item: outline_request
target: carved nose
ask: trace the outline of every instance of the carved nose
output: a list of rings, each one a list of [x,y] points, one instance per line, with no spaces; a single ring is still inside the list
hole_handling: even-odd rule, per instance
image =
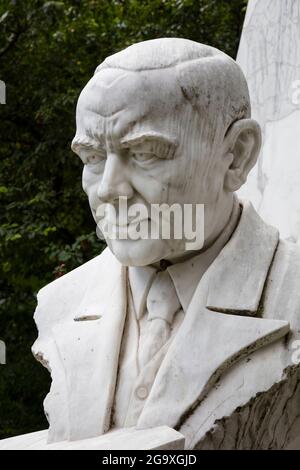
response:
[[[133,196],[133,190],[126,176],[124,166],[116,154],[110,153],[107,158],[104,171],[103,176],[98,188],[97,193],[100,200],[104,202],[111,202],[121,197],[125,197],[129,199]]]

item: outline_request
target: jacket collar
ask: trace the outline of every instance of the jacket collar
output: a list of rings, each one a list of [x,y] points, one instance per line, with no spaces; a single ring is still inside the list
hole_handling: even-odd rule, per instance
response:
[[[248,315],[253,315],[257,313],[268,273],[279,241],[279,234],[277,229],[266,224],[259,216],[249,201],[241,201],[243,209],[239,224],[228,242],[210,267],[209,272],[209,290],[206,307],[210,310],[225,313]]]

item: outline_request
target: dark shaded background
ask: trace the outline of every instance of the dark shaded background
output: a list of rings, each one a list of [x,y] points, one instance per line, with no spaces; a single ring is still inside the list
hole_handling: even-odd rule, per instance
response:
[[[7,105],[0,105],[0,196],[1,200],[0,239],[0,338],[7,344],[7,365],[0,365],[0,439],[48,427],[42,408],[42,401],[49,389],[50,381],[48,372],[33,359],[30,348],[37,334],[32,317],[36,302],[36,293],[45,284],[98,254],[103,248],[103,243],[96,239],[93,222],[84,193],[81,188],[81,162],[69,149],[75,128],[75,105],[80,91],[93,73],[96,66],[107,56],[135,42],[166,36],[184,37],[214,46],[235,57],[238,46],[247,0],[84,0],[78,1],[0,0],[0,79],[7,84]]]

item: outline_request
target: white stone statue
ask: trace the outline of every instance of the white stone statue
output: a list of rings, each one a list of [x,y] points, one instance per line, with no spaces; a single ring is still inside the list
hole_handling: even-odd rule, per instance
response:
[[[239,66],[230,57],[211,47],[183,39],[164,38],[139,43],[107,58],[99,67],[80,95],[77,108],[77,131],[71,147],[83,162],[83,188],[88,197],[92,213],[108,244],[102,254],[43,288],[39,293],[35,319],[40,334],[33,347],[34,356],[51,371],[52,383],[50,392],[45,401],[45,410],[49,423],[49,442],[93,438],[114,429],[134,427],[138,430],[164,425],[174,428],[185,436],[187,448],[285,448],[299,433],[299,374],[297,349],[300,326],[300,252],[296,245],[280,241],[277,230],[263,222],[249,202],[237,200],[235,193],[245,181],[250,170],[255,164],[261,145],[260,127],[251,117],[247,84]],[[155,204],[204,205],[204,239],[201,248],[186,250],[187,237],[134,239],[121,237],[149,220],[133,218],[125,224],[113,222],[114,211],[118,210],[120,200],[126,200],[129,208],[138,203],[149,209]],[[105,224],[112,224],[114,236],[105,231]]]
[[[279,229],[281,237],[300,244],[300,141],[299,137],[300,123],[300,5],[299,0],[249,0],[237,60],[245,75],[249,89],[252,108],[252,115],[261,125],[263,137],[263,145],[258,163],[250,174],[247,182],[240,191],[239,195],[250,200],[263,219]]]

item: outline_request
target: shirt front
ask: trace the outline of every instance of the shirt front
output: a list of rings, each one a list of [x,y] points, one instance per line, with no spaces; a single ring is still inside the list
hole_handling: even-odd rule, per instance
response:
[[[231,216],[225,228],[215,242],[204,251],[183,262],[171,265],[166,268],[173,282],[181,307],[175,315],[171,328],[169,339],[164,345],[144,367],[140,367],[140,361],[141,351],[146,340],[149,327],[146,305],[147,296],[157,270],[153,266],[137,267],[128,267],[127,304],[127,311],[122,343],[120,353],[115,399],[112,416],[112,427],[128,427],[136,425],[152,387],[158,370],[168,350],[169,346],[176,334],[183,320],[194,293],[203,275],[227,242],[237,225],[240,214],[240,207],[237,200],[235,200]]]

